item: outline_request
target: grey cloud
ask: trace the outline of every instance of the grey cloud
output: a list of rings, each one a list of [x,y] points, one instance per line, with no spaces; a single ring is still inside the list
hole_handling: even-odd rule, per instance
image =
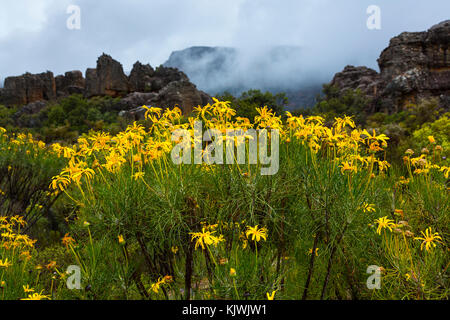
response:
[[[257,79],[259,70],[251,69],[256,61],[263,61],[262,68],[269,66],[272,61],[267,61],[263,48],[274,46],[296,46],[302,48],[302,55],[290,57],[281,63],[274,63],[279,67],[273,69],[274,82],[284,79],[289,82],[298,78],[326,81],[347,64],[366,65],[376,68],[376,59],[391,37],[403,31],[423,31],[438,22],[449,18],[450,2],[446,0],[423,1],[401,0],[340,0],[286,0],[282,1],[262,0],[238,0],[222,1],[200,0],[130,0],[126,1],[60,0],[39,0],[47,3],[44,19],[35,19],[41,24],[35,28],[7,28],[6,35],[0,38],[0,79],[12,75],[50,70],[56,74],[75,69],[83,70],[95,66],[96,58],[103,52],[110,54],[124,65],[125,70],[129,70],[136,60],[156,66],[164,62],[172,51],[195,45],[224,46],[238,47],[245,54],[237,67],[249,73],[254,71]],[[382,31],[371,31],[366,28],[366,8],[372,4],[380,5],[382,12]],[[82,13],[82,29],[70,31],[66,27],[66,9],[69,4],[79,5]],[[17,6],[31,2],[23,0],[15,0],[14,8],[5,0],[1,0],[3,15],[12,15],[12,19],[21,19]],[[237,68],[236,75],[243,75]]]

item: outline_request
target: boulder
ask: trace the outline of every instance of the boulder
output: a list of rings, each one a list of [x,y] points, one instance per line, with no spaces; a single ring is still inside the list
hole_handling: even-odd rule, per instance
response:
[[[330,84],[337,87],[343,91],[350,89],[355,90],[359,89],[365,94],[372,97],[376,96],[379,83],[380,79],[380,75],[375,70],[362,66],[358,67],[352,66],[346,66],[342,72],[336,74]]]
[[[188,81],[183,80],[179,81],[171,82],[157,93],[132,93],[130,94],[119,102],[122,108],[122,110],[119,115],[132,120],[139,120],[144,119],[145,110],[142,105],[159,107],[164,109],[178,107],[182,110],[183,114],[187,114],[191,112],[193,108],[199,105],[206,105],[212,101],[209,95],[201,91],[197,90],[196,86]]]
[[[46,107],[47,103],[46,101],[37,101],[28,104],[20,108],[20,110],[15,113],[15,116],[19,116],[23,114],[35,114],[39,112],[44,108]]]
[[[151,104],[151,101],[157,97],[157,93],[149,93],[135,92],[129,94],[124,98],[119,101],[120,110],[127,111],[144,105]]]
[[[22,107],[12,116],[15,121],[17,126],[22,127],[36,127],[41,125],[41,120],[37,117],[21,117],[24,115],[34,115],[38,113],[47,106],[47,101],[36,101],[26,105]]]
[[[129,121],[136,121],[140,120],[145,119],[145,115],[146,109],[141,106],[139,107],[137,107],[130,110],[124,110],[120,111],[118,115],[128,120]]]

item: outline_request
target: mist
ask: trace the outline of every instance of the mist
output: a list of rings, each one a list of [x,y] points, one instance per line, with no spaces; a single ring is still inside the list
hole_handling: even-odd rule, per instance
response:
[[[276,46],[274,47],[238,48],[222,47],[192,47],[188,49],[174,52],[163,66],[175,67],[185,72],[194,83],[201,89],[211,94],[220,93],[227,91],[237,94],[250,89],[256,89],[272,91],[294,90],[308,85],[319,84],[327,78],[315,74],[314,67],[310,66],[305,62],[308,52],[299,47],[287,46]]]

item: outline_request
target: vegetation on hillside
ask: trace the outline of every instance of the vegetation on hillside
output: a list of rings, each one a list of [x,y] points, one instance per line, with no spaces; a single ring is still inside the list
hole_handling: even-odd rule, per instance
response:
[[[31,133],[40,139],[48,143],[57,141],[73,143],[81,134],[86,133],[90,130],[98,131],[102,130],[116,133],[127,126],[123,123],[123,119],[118,116],[119,111],[117,107],[118,100],[110,97],[95,97],[88,100],[81,95],[72,95],[62,99],[58,102],[49,102],[43,109],[36,113],[18,113],[18,107],[9,108],[4,106],[0,106],[0,125],[10,131],[18,133],[23,132]]]
[[[448,116],[415,126],[411,137],[419,146],[405,149],[396,163],[388,163],[390,137],[375,130],[359,128],[350,116],[334,116],[332,122],[319,115],[307,116],[277,113],[266,107],[257,106],[253,118],[240,117],[230,102],[214,100],[214,104],[196,108],[192,115],[184,117],[179,109],[147,108],[145,126],[136,122],[117,134],[93,130],[79,137],[74,145],[46,144],[27,135],[17,135],[1,129],[0,148],[11,156],[0,159],[4,174],[16,170],[32,170],[35,174],[35,197],[18,198],[19,192],[8,189],[10,183],[2,182],[2,215],[0,219],[0,295],[2,299],[350,299],[448,299],[449,178],[450,164],[443,146],[448,143]],[[206,128],[266,131],[276,129],[280,132],[279,171],[273,176],[260,175],[261,164],[174,164],[170,155],[174,144],[172,133],[178,129],[185,129],[192,133],[194,120],[202,120]],[[46,226],[52,225],[61,235],[57,242],[31,240]],[[66,271],[73,264],[81,269],[81,288],[69,290],[66,284],[70,276]],[[381,277],[380,290],[371,290],[367,285],[369,266],[375,266]],[[250,141],[245,139],[241,142],[248,154]],[[227,148],[225,139],[220,148]]]
[[[385,134],[390,137],[390,143],[387,150],[387,159],[392,162],[400,162],[406,149],[411,148],[421,151],[426,145],[427,136],[433,135],[439,138],[443,151],[442,156],[449,157],[450,155],[447,145],[450,138],[450,110],[442,108],[436,99],[423,100],[416,104],[410,104],[398,112],[390,113],[383,111],[376,112],[373,108],[371,101],[358,90],[348,90],[340,94],[338,89],[329,85],[324,85],[323,96],[318,98],[317,104],[311,110],[296,110],[293,114],[313,115],[322,116],[325,120],[326,125],[330,125],[336,117],[351,116],[357,126],[365,127],[369,130],[376,130],[376,132]]]
[[[270,106],[273,111],[280,115],[282,114],[288,104],[288,99],[284,93],[274,94],[270,92],[263,92],[259,90],[250,90],[246,92],[243,92],[239,97],[235,97],[231,94],[227,92],[217,96],[218,99],[224,101],[230,101],[230,107],[236,111],[236,116],[244,117],[251,119],[258,115],[256,108],[262,108],[265,106]]]

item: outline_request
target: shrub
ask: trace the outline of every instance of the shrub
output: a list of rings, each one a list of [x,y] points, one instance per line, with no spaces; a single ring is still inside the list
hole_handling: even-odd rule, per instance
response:
[[[21,134],[8,136],[4,131],[0,131],[0,148],[1,152],[0,161],[0,212],[4,215],[9,216],[22,215],[27,222],[27,225],[24,231],[32,231],[33,226],[42,218],[50,219],[54,219],[52,209],[53,205],[60,195],[50,189],[51,180],[62,168],[66,160],[49,150],[42,141],[35,140],[29,135]],[[45,237],[44,233],[41,236]]]

